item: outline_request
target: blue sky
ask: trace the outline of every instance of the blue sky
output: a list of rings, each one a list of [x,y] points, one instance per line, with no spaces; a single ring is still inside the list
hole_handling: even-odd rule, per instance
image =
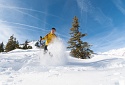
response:
[[[56,34],[67,42],[70,36],[69,34],[69,30],[72,26],[72,21],[74,16],[76,16],[79,18],[80,28],[79,28],[83,33],[87,33],[88,35],[82,39],[93,45],[91,48],[92,49],[96,52],[102,52],[114,49],[125,47],[125,23],[124,25],[125,19],[125,1],[123,0],[0,0],[0,42],[3,42],[2,41],[6,43],[10,35],[14,34],[20,42],[24,42],[26,39],[31,40],[38,40],[40,35],[43,36],[50,31],[51,28],[54,27],[58,30]]]

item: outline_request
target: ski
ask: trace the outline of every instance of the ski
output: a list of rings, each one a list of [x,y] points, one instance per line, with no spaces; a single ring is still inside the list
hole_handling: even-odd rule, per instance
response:
[[[50,51],[49,54],[52,58],[53,56],[53,55]]]
[[[47,54],[49,54],[50,57],[53,57],[53,54],[50,52],[46,51],[45,50],[44,55]]]

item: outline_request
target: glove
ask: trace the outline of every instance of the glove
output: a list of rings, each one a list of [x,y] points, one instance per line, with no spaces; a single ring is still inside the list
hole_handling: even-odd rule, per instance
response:
[[[40,40],[42,40],[42,36],[40,36]]]

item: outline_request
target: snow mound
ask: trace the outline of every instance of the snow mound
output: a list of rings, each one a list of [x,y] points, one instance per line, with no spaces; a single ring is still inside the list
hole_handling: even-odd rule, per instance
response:
[[[50,65],[55,66],[61,65],[65,65],[67,61],[67,58],[66,47],[63,42],[60,38],[56,39],[55,39],[52,44],[51,43],[48,47],[48,53],[46,54],[43,53],[43,50],[41,51],[40,56],[40,61],[41,65],[46,65],[44,66],[48,65],[46,66]],[[50,54],[54,56],[50,56],[49,52],[50,53],[52,53]]]
[[[37,49],[37,46],[36,48],[35,43],[38,41],[32,41],[27,44],[31,46],[32,46],[33,49]]]
[[[119,49],[114,49],[107,52],[101,53],[104,54],[112,55],[119,56],[125,56],[125,48],[121,48]]]
[[[0,85],[68,85],[77,85],[75,84],[82,85],[108,85],[125,85],[125,57],[120,55],[124,52],[124,50],[118,51],[116,51],[117,55],[113,55],[107,52],[107,54],[95,54],[93,58],[89,59],[80,59],[69,56],[69,51],[66,51],[65,49],[65,45],[64,45],[62,40],[61,39],[57,39],[51,46],[50,44],[48,48],[50,52],[53,53],[53,57],[50,57],[49,54],[43,55],[43,49],[31,49],[25,50],[17,49],[7,53],[0,53]],[[33,42],[30,44],[33,45]],[[68,60],[67,58],[68,56]]]

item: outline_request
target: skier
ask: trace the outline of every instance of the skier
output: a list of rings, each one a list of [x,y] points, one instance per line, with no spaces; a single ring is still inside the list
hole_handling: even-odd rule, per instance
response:
[[[41,36],[41,40],[45,40],[46,41],[45,44],[44,50],[44,54],[47,53],[48,49],[47,48],[50,43],[52,43],[53,40],[57,37],[55,33],[56,31],[56,29],[54,28],[52,28],[50,33],[49,33],[45,36],[42,38]]]

